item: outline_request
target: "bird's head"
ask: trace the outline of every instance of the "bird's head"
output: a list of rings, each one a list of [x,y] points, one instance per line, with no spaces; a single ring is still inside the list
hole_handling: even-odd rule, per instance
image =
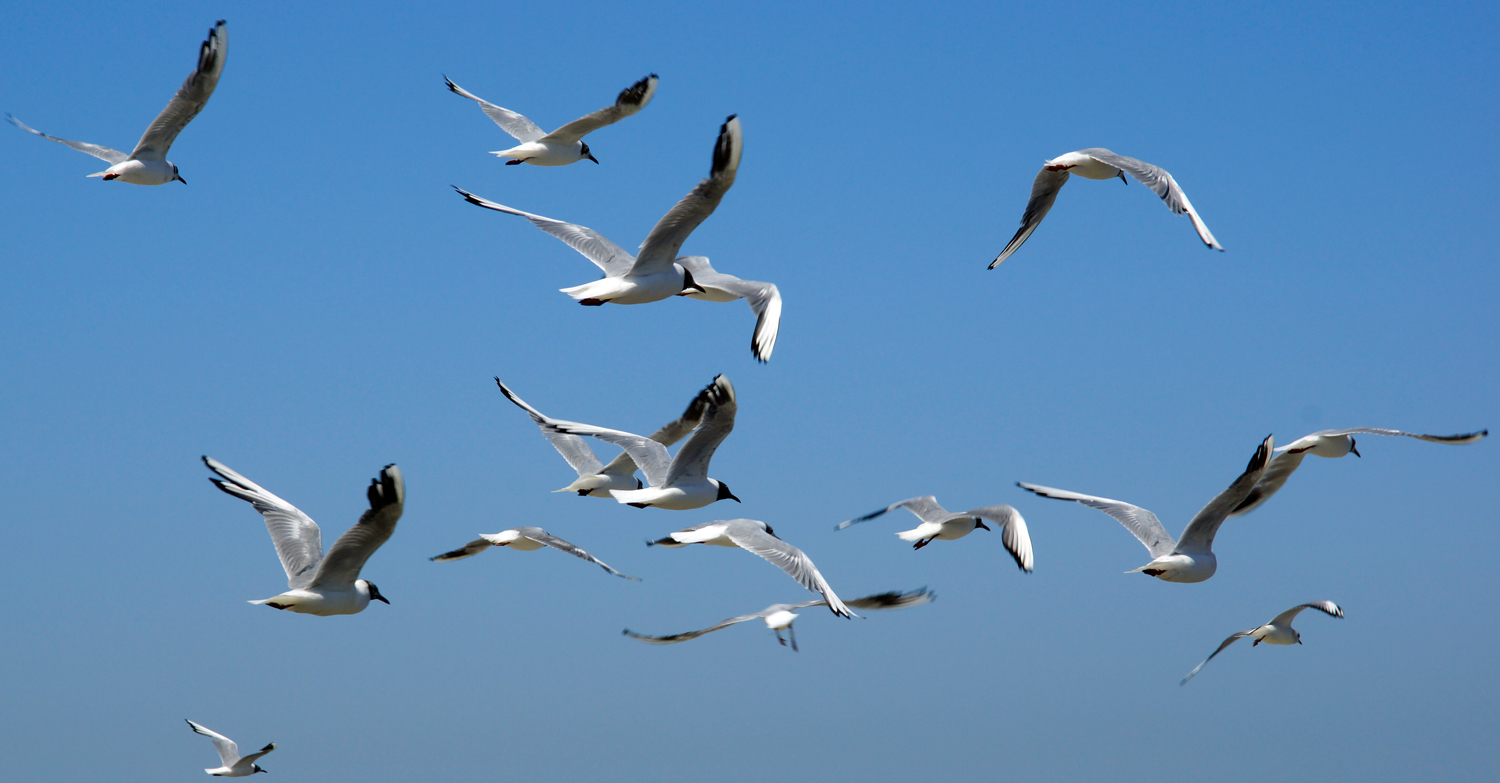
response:
[[[257,764],[252,764],[253,774],[258,773],[268,773],[268,771],[262,768]]]
[[[718,485],[718,492],[716,500],[730,499],[740,503],[742,501],[731,492],[726,484],[719,482]]]
[[[1354,438],[1350,437],[1350,446],[1349,450],[1353,455],[1357,457],[1362,457],[1359,453],[1356,448],[1356,442]]]
[[[375,584],[364,580],[359,580],[366,585],[369,594],[370,600],[375,601],[377,600],[386,603],[390,606],[390,603],[379,591]]]
[[[593,157],[587,144],[580,141],[580,159],[589,159],[597,164],[600,162],[595,158]]]
[[[187,184],[185,179],[181,178],[178,168],[175,164],[171,164],[174,176],[172,181],[179,181],[183,183],[183,184]]]

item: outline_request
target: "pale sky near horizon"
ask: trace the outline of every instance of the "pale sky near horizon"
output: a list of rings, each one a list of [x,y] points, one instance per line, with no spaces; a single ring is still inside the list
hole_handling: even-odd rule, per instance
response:
[[[45,133],[128,150],[182,81],[214,19],[228,20],[229,58],[217,93],[170,150],[187,184],[145,187],[87,179],[103,162],[1,126],[5,284],[0,286],[0,471],[9,537],[0,571],[0,752],[11,780],[195,781],[217,758],[184,717],[259,749],[274,780],[828,781],[1157,780],[1482,780],[1500,776],[1496,487],[1500,444],[1446,445],[1362,436],[1359,459],[1308,459],[1277,497],[1219,531],[1215,577],[1184,586],[1124,573],[1150,558],[1124,528],[1097,511],[1024,493],[1017,480],[1121,499],[1155,511],[1172,534],[1238,474],[1268,432],[1282,444],[1321,428],[1375,426],[1446,435],[1500,425],[1499,196],[1487,154],[1500,123],[1494,5],[1053,5],[347,4],[158,3],[134,7],[86,2],[0,9],[0,108]],[[557,290],[596,278],[593,265],[522,219],[468,206],[449,187],[597,230],[629,250],[707,173],[716,132],[729,113],[741,116],[746,149],[736,185],[682,248],[729,274],[777,283],[786,302],[780,340],[768,365],[751,358],[748,307],[681,300],[582,309]],[[573,476],[493,376],[548,415],[643,433],[663,424],[719,372],[735,382],[740,415],[710,470],[745,501],[674,513],[552,493]],[[390,461],[407,477],[406,515],[363,572],[392,601],[351,617],[303,617],[245,603],[286,589],[260,516],[207,483],[206,453],[311,514],[330,543],[365,509],[364,486]],[[756,622],[663,648],[623,639],[621,629],[670,634],[812,595],[756,556],[720,548],[648,549],[641,542],[702,521],[759,518],[812,557],[842,597],[929,586],[934,604],[847,621],[805,610],[794,654]],[[1212,252],[1141,183],[1071,181],[1030,241],[996,270],[985,268],[1012,235],[1043,160],[1096,145],[1167,168],[1228,251]],[[651,106],[587,139],[600,165],[506,166],[488,153],[514,144],[442,77],[551,129],[609,103],[618,91],[653,71],[661,80]],[[1029,522],[1037,569],[1021,574],[992,532],[913,550],[892,534],[916,525],[904,511],[836,533],[837,522],[925,493],[954,510],[1011,503]],[[456,564],[427,561],[485,532],[541,526],[644,581],[626,582],[558,552],[490,551]],[[1182,688],[1177,682],[1227,636],[1316,598],[1337,601],[1347,616],[1301,615],[1302,646],[1233,645]]]

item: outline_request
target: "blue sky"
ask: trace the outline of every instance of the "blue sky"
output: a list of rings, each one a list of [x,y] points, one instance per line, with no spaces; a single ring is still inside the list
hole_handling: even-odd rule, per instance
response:
[[[1369,425],[1446,435],[1500,424],[1497,192],[1487,156],[1497,126],[1495,9],[1488,4],[1118,8],[1097,6],[572,4],[548,10],[511,4],[119,5],[88,3],[0,10],[0,107],[46,133],[128,149],[192,67],[194,49],[216,17],[229,20],[229,61],[216,95],[170,151],[188,184],[148,188],[84,179],[100,162],[9,128],[0,129],[6,285],[0,286],[0,485],[7,496],[0,750],[14,779],[197,780],[214,755],[180,720],[187,716],[251,746],[279,743],[264,765],[279,780],[830,780],[1157,779],[1161,773],[1241,781],[1277,773],[1313,780],[1483,779],[1500,773],[1490,744],[1497,721],[1496,443],[1449,447],[1401,439],[1361,438],[1362,459],[1308,460],[1278,497],[1220,530],[1218,575],[1184,586],[1121,573],[1147,562],[1142,547],[1101,513],[1023,493],[1016,480],[1124,499],[1154,510],[1172,533],[1238,473],[1267,432],[1284,443],[1320,428]],[[779,285],[787,308],[773,361],[758,366],[747,348],[754,319],[745,305],[676,301],[582,309],[556,290],[595,278],[592,265],[523,220],[467,206],[448,187],[596,229],[628,249],[707,172],[715,132],[730,112],[744,123],[745,155],[735,187],[683,248],[726,272]],[[718,372],[732,378],[741,404],[736,428],[712,464],[745,503],[674,513],[551,494],[570,471],[490,380],[497,375],[547,414],[641,432],[659,426]],[[258,515],[209,485],[199,454],[218,458],[314,516],[330,540],[358,518],[367,481],[388,461],[406,473],[406,516],[364,572],[393,602],[344,619],[288,615],[244,603],[285,589]],[[933,605],[849,622],[806,612],[795,655],[754,624],[664,649],[630,642],[619,631],[679,632],[808,594],[758,558],[720,548],[648,549],[644,538],[736,515],[762,519],[812,556],[841,596],[930,586]],[[1042,160],[1096,145],[1167,167],[1228,251],[1212,253],[1140,183],[1074,181],[1028,244],[993,272],[984,268],[1012,235]],[[551,129],[601,105],[651,71],[662,78],[651,106],[588,140],[601,166],[506,167],[486,152],[512,145],[474,106],[443,89],[442,75]],[[901,514],[835,533],[836,522],[924,493],[955,509],[1009,502],[1029,521],[1037,571],[1024,576],[986,533],[913,551],[891,534],[910,526]],[[645,581],[631,584],[554,552],[498,551],[451,565],[427,561],[474,535],[537,524]],[[1176,682],[1225,637],[1305,600],[1339,602],[1348,617],[1301,616],[1302,647],[1231,647],[1184,689]]]

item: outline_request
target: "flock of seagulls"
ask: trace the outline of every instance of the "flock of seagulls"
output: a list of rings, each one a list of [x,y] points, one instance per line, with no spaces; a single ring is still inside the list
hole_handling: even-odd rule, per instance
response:
[[[582,305],[645,304],[679,295],[718,303],[745,299],[757,317],[751,352],[760,363],[771,359],[780,325],[781,297],[775,284],[745,280],[716,272],[705,257],[679,255],[691,232],[715,211],[734,182],[742,158],[743,132],[738,116],[730,115],[719,129],[709,175],[660,219],[634,256],[589,228],[517,210],[455,188],[471,204],[524,218],[584,255],[604,273],[603,279],[561,290]],[[500,393],[527,414],[577,475],[559,491],[636,507],[678,511],[702,508],[723,500],[740,501],[724,481],[708,476],[712,457],[734,429],[738,401],[731,381],[720,375],[694,396],[680,415],[649,436],[545,416],[496,378]],[[394,535],[404,507],[405,485],[397,465],[386,465],[367,487],[368,509],[324,553],[319,526],[301,510],[213,458],[203,456],[215,487],[250,504],[262,516],[288,579],[287,591],[249,603],[316,616],[358,614],[375,601],[391,604],[374,583],[360,577],[367,560]],[[1400,436],[1443,444],[1469,444],[1487,437],[1487,429],[1448,437],[1360,427],[1316,432],[1278,448],[1270,435],[1261,442],[1243,472],[1194,516],[1175,540],[1151,511],[1122,501],[1021,482],[1019,486],[1042,497],[1072,501],[1101,511],[1118,521],[1149,550],[1151,561],[1132,570],[1167,582],[1194,583],[1210,579],[1219,567],[1212,543],[1225,520],[1251,512],[1277,492],[1308,454],[1332,459],[1357,452],[1354,435]],[[678,548],[696,544],[744,549],[776,566],[820,599],[776,604],[689,633],[655,636],[623,631],[631,639],[658,645],[685,641],[751,620],[762,620],[782,645],[798,648],[792,627],[798,610],[822,605],[839,618],[856,617],[853,610],[886,610],[924,605],[935,598],[930,590],[884,592],[843,602],[807,554],[778,536],[766,521],[740,518],[700,523],[646,542],[650,546]],[[185,180],[166,156],[177,135],[203,109],[221,79],[227,54],[227,27],[221,19],[200,46],[197,66],[130,153],[47,135],[9,117],[18,128],[109,162],[110,168],[88,176],[150,186]],[[1186,214],[1207,247],[1223,250],[1171,174],[1157,166],[1093,147],[1049,159],[1036,176],[1020,227],[989,267],[1008,259],[1035,231],[1072,174],[1096,180],[1133,177],[1154,191],[1175,214]],[[653,73],[620,92],[614,104],[546,133],[526,117],[477,97],[445,77],[449,91],[478,103],[484,113],[520,143],[495,153],[510,165],[563,166],[587,159],[599,164],[583,137],[644,110],[656,94],[659,77]],[[1024,573],[1034,571],[1033,546],[1025,519],[1007,504],[949,513],[931,495],[911,498],[836,525],[839,530],[903,508],[921,520],[919,526],[895,534],[917,551],[938,540],[957,541],[980,529],[1000,533],[1001,544]],[[440,562],[465,559],[496,546],[531,552],[550,547],[594,564],[615,576],[638,582],[568,541],[527,525],[487,535],[429,559]],[[1309,607],[1342,619],[1343,609],[1322,599],[1293,607],[1261,626],[1232,635],[1182,680],[1183,685],[1240,637],[1279,646],[1302,643],[1291,622]],[[232,740],[189,720],[192,731],[212,739],[222,764],[205,773],[236,778],[265,771],[256,761],[276,748],[275,742],[243,757]],[[621,449],[608,464],[595,455],[589,438]],[[674,457],[667,449],[683,441]]]

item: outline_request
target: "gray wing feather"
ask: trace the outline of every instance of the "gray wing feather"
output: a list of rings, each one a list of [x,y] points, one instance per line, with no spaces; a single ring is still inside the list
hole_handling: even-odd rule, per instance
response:
[[[1176,543],[1154,514],[1148,510],[1120,501],[1019,482],[1018,486],[1044,497],[1074,501],[1103,512],[1114,518],[1134,534],[1155,558],[1172,552]]]
[[[222,491],[248,502],[263,516],[274,545],[288,578],[289,587],[293,589],[305,586],[311,579],[323,557],[320,528],[312,519],[291,504],[266,490],[230,468],[205,455],[202,459],[207,467],[223,478],[209,480]]]
[[[599,474],[603,471],[603,465],[581,436],[562,434],[548,431],[545,426],[549,419],[516,395],[496,376],[495,381],[506,398],[526,412],[531,419],[538,425],[554,447],[580,476]],[[634,471],[633,461],[629,473]]]
[[[493,546],[491,542],[483,538],[472,541],[460,548],[430,558],[430,560],[438,562],[446,562],[471,557]]]
[[[728,522],[725,534],[738,546],[769,561],[780,568],[810,591],[821,593],[832,611],[840,616],[849,617],[853,614],[836,595],[811,560],[799,549],[776,537],[749,520],[733,520]]]
[[[686,239],[716,208],[735,180],[742,151],[742,133],[738,119],[732,114],[722,126],[715,148],[709,177],[703,180],[661,218],[641,245],[632,273],[642,275],[664,272],[672,265]]]
[[[631,433],[562,420],[549,419],[543,426],[544,431],[566,434],[591,436],[623,448],[646,476],[648,482],[654,487],[663,486],[672,463],[665,446],[657,441]]]
[[[105,146],[63,139],[36,130],[28,126],[7,112],[6,117],[15,126],[25,131],[67,146],[105,161],[113,165],[129,159],[129,154]]]
[[[1274,437],[1268,435],[1259,447],[1244,471],[1229,488],[1223,491],[1200,510],[1190,521],[1179,539],[1173,552],[1203,553],[1210,551],[1217,531],[1225,519],[1248,497],[1262,477],[1269,463],[1274,445]]]
[[[527,118],[520,114],[488,102],[460,87],[444,76],[446,85],[452,92],[477,102],[484,113],[503,130],[523,144],[541,139],[546,133]]]
[[[242,761],[248,762],[252,764],[261,757],[276,749],[275,743],[273,742],[264,747],[259,751],[244,757],[242,757]]]
[[[1487,429],[1475,432],[1443,436],[1412,433],[1391,429],[1364,427],[1336,430],[1326,430],[1315,434],[1337,436],[1355,434],[1375,434],[1385,436],[1402,436],[1430,442],[1451,444],[1455,445],[1472,443],[1484,439],[1488,433]]]
[[[989,266],[991,270],[1011,255],[1029,238],[1052,207],[1061,189],[1071,175],[1066,170],[1052,171],[1043,168],[1034,179],[1032,192],[1021,221],[1021,226],[1002,251]]]
[[[790,604],[776,604],[755,613],[729,618],[714,625],[700,630],[665,636],[651,636],[635,633],[626,628],[624,635],[647,643],[666,644],[690,640],[746,621],[763,618],[782,610],[792,610],[827,605],[827,599]],[[855,608],[869,610],[899,609],[928,603],[935,599],[935,594],[925,588],[914,591],[904,592],[894,591],[866,596],[848,601],[845,605]]]
[[[779,331],[782,303],[778,288],[772,283],[746,280],[716,272],[705,257],[695,256],[677,259],[692,275],[694,284],[708,292],[716,294],[711,301],[730,300],[743,297],[758,319],[752,337],[752,354],[762,363],[768,361],[774,348]],[[690,294],[689,298],[699,298]]]
[[[993,521],[1001,526],[1002,543],[1022,570],[1029,573],[1033,571],[1034,559],[1029,532],[1024,519],[1017,510],[1007,504],[969,510],[964,515]]]
[[[393,534],[404,507],[404,483],[399,469],[393,463],[383,469],[379,478],[373,479],[367,492],[370,508],[364,512],[358,522],[335,541],[309,583],[308,588],[336,587],[347,589],[354,583],[366,561]]]
[[[1291,453],[1284,451],[1274,456],[1259,480],[1249,494],[1228,514],[1229,518],[1249,513],[1262,504],[1278,491],[1298,468],[1306,456],[1306,452]]]
[[[855,524],[877,518],[895,509],[904,508],[911,512],[924,522],[933,521],[941,521],[954,515],[947,511],[938,504],[934,496],[929,495],[907,499],[891,505],[885,508],[838,524],[834,529],[839,530]]]
[[[470,203],[489,209],[527,218],[534,225],[545,232],[558,238],[599,267],[607,277],[619,277],[628,272],[636,260],[630,254],[597,232],[589,228],[521,211],[484,199],[455,186],[455,190]]]
[[[1175,214],[1187,214],[1201,239],[1211,248],[1223,250],[1196,212],[1185,193],[1166,170],[1140,160],[1117,154],[1103,148],[1093,148],[1078,151],[1126,172],[1156,193]]]
[[[637,112],[648,104],[654,95],[658,79],[656,74],[652,74],[620,92],[614,104],[565,125],[540,139],[540,141],[565,144],[578,141],[584,136],[598,129],[614,123]]]
[[[517,530],[522,534],[545,545],[595,564],[612,574],[633,581],[642,581],[638,578],[624,574],[607,565],[584,550],[539,528],[533,527],[522,527]]]
[[[1325,600],[1303,604],[1289,609],[1273,618],[1270,624],[1285,627],[1289,627],[1295,617],[1305,609],[1316,609],[1336,618],[1343,618],[1344,614],[1341,608],[1333,602]]]
[[[640,634],[625,628],[624,635],[643,642],[657,644],[667,644],[687,641],[747,621],[762,618],[782,609],[800,608],[823,603],[819,601],[812,601],[804,604],[794,605],[778,604],[755,613],[729,618],[709,627],[694,631],[664,636],[652,636]]]
[[[666,474],[663,485],[671,485],[685,479],[706,479],[709,465],[714,452],[733,429],[737,408],[737,404],[732,384],[721,374],[703,391],[708,397],[708,406],[702,417],[701,425],[678,451]]]
[[[1249,630],[1236,633],[1229,637],[1207,658],[1199,664],[1189,673],[1183,679],[1179,684],[1184,685],[1191,679],[1214,657],[1226,648],[1239,639],[1248,636],[1254,629]]]
[[[232,766],[240,759],[239,751],[235,742],[224,736],[190,720],[185,719],[194,732],[211,739],[225,767]]]
[[[141,160],[163,160],[178,134],[204,107],[216,88],[223,70],[227,54],[227,26],[221,19],[210,31],[206,40],[201,44],[197,67],[184,82],[165,108],[146,130],[129,157]]]
[[[708,388],[697,394],[684,411],[677,419],[664,426],[648,437],[666,447],[670,447],[688,435],[699,426],[708,405]],[[637,469],[637,465],[627,452],[622,452],[599,472],[614,475],[629,475]]]

